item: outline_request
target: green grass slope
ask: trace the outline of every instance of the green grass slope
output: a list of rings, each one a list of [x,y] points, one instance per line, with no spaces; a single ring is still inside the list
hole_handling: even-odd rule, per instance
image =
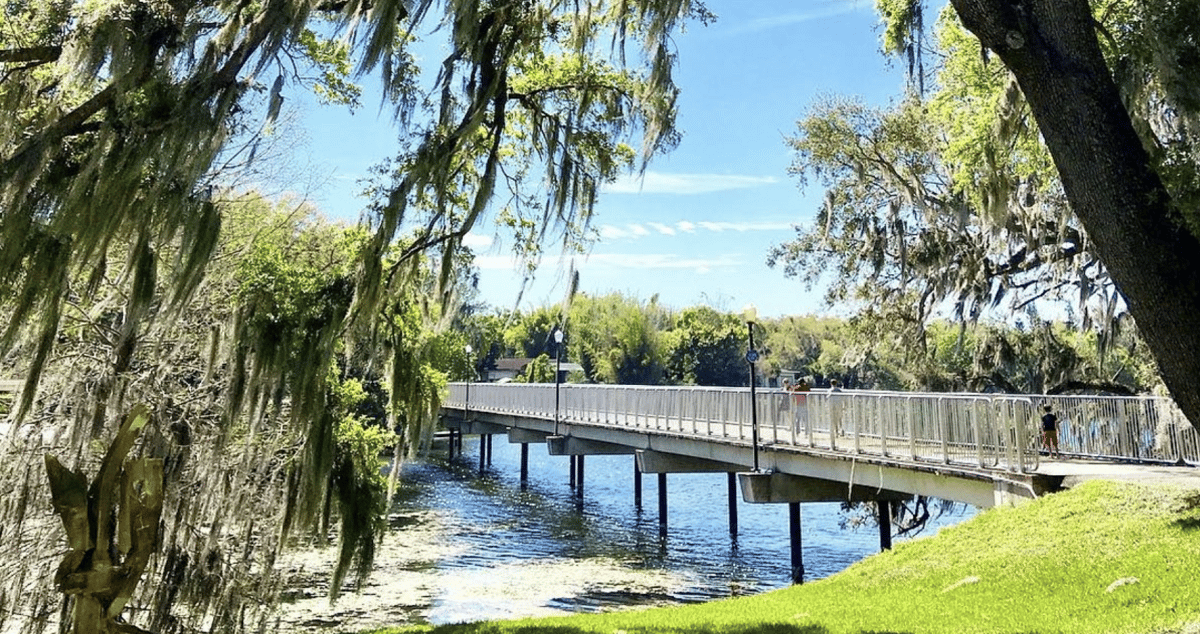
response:
[[[1095,482],[1019,506],[992,509],[963,524],[940,531],[936,536],[902,543],[892,551],[872,556],[825,580],[764,594],[697,605],[594,615],[416,628],[438,634],[715,633],[821,634],[862,633],[1081,633],[1200,634],[1200,491],[1165,485]]]

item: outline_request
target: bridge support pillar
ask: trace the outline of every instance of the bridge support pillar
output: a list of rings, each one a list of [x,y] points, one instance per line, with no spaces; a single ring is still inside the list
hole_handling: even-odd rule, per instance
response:
[[[643,473],[728,473],[741,471],[745,468],[743,465],[706,458],[687,456],[646,449],[638,449],[635,455],[639,466]]]
[[[667,473],[658,473],[658,510],[659,528],[660,536],[665,537],[667,532]]]
[[[576,463],[578,455],[570,455],[569,460],[569,486],[572,491],[574,491],[576,487],[577,466]]]
[[[891,501],[882,499],[877,502],[878,514],[878,521],[880,540],[880,551],[892,549]]]
[[[738,514],[737,503],[738,491],[736,473],[730,472],[727,475],[727,492],[728,498],[729,528],[731,536],[736,540],[738,532]]]
[[[753,472],[737,474],[744,501],[752,503],[845,502],[912,499],[910,494],[884,489],[870,489],[866,487],[850,487],[847,483],[780,473]]]
[[[448,449],[448,460],[453,460],[455,455],[456,443],[456,434],[457,430],[454,428],[449,428],[448,431],[447,441]]]
[[[642,507],[642,473],[640,467],[636,458],[633,463],[634,469],[634,497],[635,507],[639,512]]]
[[[511,427],[507,429],[508,442],[511,444],[545,443],[548,433],[537,430],[533,430],[516,427]]]
[[[546,439],[548,453],[553,456],[570,455],[570,456],[585,455],[630,455],[636,452],[634,447],[614,443],[562,435],[550,435]]]
[[[520,464],[520,486],[522,490],[527,489],[528,479],[529,443],[521,443]]]
[[[575,495],[581,502],[584,494],[584,475],[585,455],[574,456],[576,469],[575,480]]]
[[[461,423],[459,427],[460,432],[468,434],[488,435],[493,434],[507,434],[509,428],[505,425],[491,422],[476,420]]]
[[[790,502],[789,507],[789,524],[791,567],[791,579],[793,584],[803,584],[804,570],[802,548],[801,509],[799,502]]]

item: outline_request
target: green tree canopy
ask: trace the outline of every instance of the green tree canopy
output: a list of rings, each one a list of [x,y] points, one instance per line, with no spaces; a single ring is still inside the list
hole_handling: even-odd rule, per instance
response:
[[[667,338],[667,355],[666,375],[672,383],[714,386],[740,386],[749,384],[749,375],[745,355],[748,345],[747,326],[738,316],[719,312],[709,307],[691,307],[680,311]]]
[[[1177,78],[1194,76],[1198,66],[1194,17],[1200,7],[1195,0],[1089,2],[1085,0],[950,0],[950,5],[964,26],[979,39],[983,53],[996,56],[1010,72],[1052,158],[1066,198],[1099,259],[1103,262],[1158,364],[1164,383],[1192,425],[1200,426],[1200,395],[1192,388],[1200,360],[1200,243],[1194,223],[1194,147],[1195,89]],[[889,23],[885,45],[890,51],[913,51],[922,34],[924,3],[919,0],[891,0],[879,3]]]
[[[83,448],[110,435],[115,415],[141,400],[151,403],[158,453],[188,453],[205,477],[167,483],[180,508],[162,543],[177,552],[151,573],[155,628],[187,616],[220,627],[254,629],[277,595],[267,577],[287,527],[310,526],[341,483],[358,487],[358,479],[325,477],[338,463],[331,363],[341,354],[353,364],[387,364],[391,415],[405,433],[403,445],[419,445],[420,425],[435,410],[442,378],[425,361],[462,347],[424,334],[427,324],[447,324],[464,235],[490,215],[516,234],[531,258],[548,241],[579,245],[601,183],[676,143],[670,38],[686,19],[711,17],[700,3],[652,0],[645,2],[309,2],[305,0],[190,6],[123,1],[88,3],[35,0],[7,3],[0,19],[0,103],[9,115],[0,121],[0,297],[10,318],[0,342],[16,373],[28,377],[21,407],[23,418],[62,431],[81,470],[96,459]],[[312,89],[329,102],[356,103],[350,73],[376,73],[400,125],[402,149],[374,185],[369,225],[342,240],[331,234],[337,255],[307,251],[304,228],[277,234],[275,242],[250,239],[251,251],[228,257],[221,225],[234,222],[227,199],[228,165],[254,162],[290,91]],[[425,78],[411,50],[426,35],[444,40],[446,56]],[[208,596],[182,592],[203,571],[185,562],[211,561],[208,572],[229,582]],[[77,346],[104,351],[51,378]],[[39,489],[17,460],[9,474],[35,495]],[[195,397],[166,398],[173,380],[197,392]],[[36,603],[46,595],[13,589],[5,595]],[[251,482],[250,491],[232,496],[222,482]],[[261,504],[252,513],[236,514],[252,493]],[[262,549],[231,547],[230,539],[263,544]],[[235,274],[217,275],[223,260],[236,263]],[[252,583],[233,570],[262,572]],[[431,254],[441,259],[431,275],[426,267]],[[179,488],[199,482],[203,496]]]
[[[657,305],[657,301],[641,302],[616,293],[600,297],[577,296],[572,303],[569,319],[573,358],[583,366],[585,375],[594,382],[635,385],[658,385],[664,381],[665,351],[661,335],[668,325],[668,311]]]

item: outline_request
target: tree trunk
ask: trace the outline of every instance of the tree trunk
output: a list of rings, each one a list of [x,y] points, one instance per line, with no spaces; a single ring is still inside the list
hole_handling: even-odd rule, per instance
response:
[[[1068,200],[1129,307],[1129,311],[1157,361],[1164,383],[1188,420],[1200,430],[1200,392],[1194,385],[1200,374],[1200,241],[1183,225],[1135,130],[1100,48],[1088,0],[950,0],[965,26],[1012,71],[1026,97],[1060,175]]]

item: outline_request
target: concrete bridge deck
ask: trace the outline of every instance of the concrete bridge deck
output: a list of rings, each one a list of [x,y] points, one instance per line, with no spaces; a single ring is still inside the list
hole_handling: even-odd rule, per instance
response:
[[[444,408],[449,426],[469,434],[507,434],[511,442],[548,444],[551,455],[633,454],[643,473],[715,471],[739,473],[741,493],[748,502],[794,502],[895,499],[924,494],[986,507],[1057,490],[1091,478],[1200,481],[1193,466],[1200,458],[1196,432],[1167,399],[894,393],[890,392],[811,392],[801,395],[767,391],[756,393],[753,410],[747,389],[529,384],[454,384]],[[1062,446],[1069,458],[1048,460],[1038,453],[1041,404],[1049,403],[1062,421]]]

